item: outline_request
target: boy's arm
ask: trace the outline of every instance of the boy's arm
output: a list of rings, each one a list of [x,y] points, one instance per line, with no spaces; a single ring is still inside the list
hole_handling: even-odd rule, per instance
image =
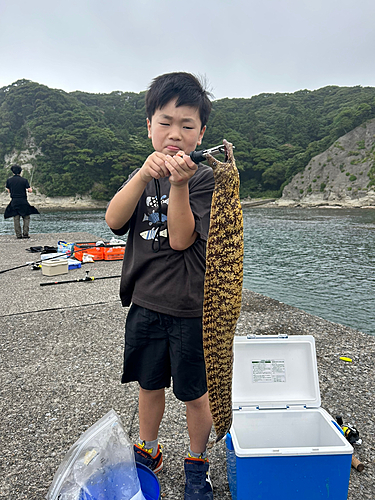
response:
[[[143,192],[149,181],[153,178],[157,179],[169,174],[164,164],[165,155],[161,153],[153,152],[146,160],[142,167],[130,180],[113,198],[108,206],[105,217],[106,222],[111,229],[117,230],[122,228],[128,222],[132,215]]]
[[[180,251],[184,250],[193,244],[197,237],[197,233],[195,230],[195,220],[191,209],[189,197],[189,181],[196,171],[198,167],[189,157],[182,152],[178,152],[174,157],[166,156],[166,165],[171,175],[169,179],[171,185],[169,197],[168,212],[168,217],[167,221],[168,227],[169,245],[175,250]]]
[[[195,230],[195,220],[190,206],[189,197],[189,191],[188,184],[184,185],[185,186],[178,187],[171,185],[169,197],[168,214],[168,220],[167,218],[169,240],[170,246],[175,250],[181,251],[184,250],[193,244],[197,237],[197,234]]]
[[[111,229],[117,230],[122,228],[128,221],[131,217],[142,194],[147,184],[148,183],[143,181],[139,170],[129,182],[119,191],[115,195],[108,206],[105,216],[106,222]]]

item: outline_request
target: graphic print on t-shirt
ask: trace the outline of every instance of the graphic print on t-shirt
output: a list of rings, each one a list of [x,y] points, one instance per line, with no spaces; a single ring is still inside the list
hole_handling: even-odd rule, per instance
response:
[[[142,221],[146,223],[151,227],[147,230],[140,233],[140,235],[143,239],[150,240],[154,240],[157,230],[157,224],[160,219],[158,208],[158,201],[156,196],[148,196],[146,199],[146,209],[147,213],[144,213]],[[169,200],[166,195],[163,195],[160,200],[161,202],[162,212],[167,211]],[[167,237],[167,227],[159,232],[159,236]],[[161,213],[161,222],[165,224],[167,220],[167,216],[165,213]]]

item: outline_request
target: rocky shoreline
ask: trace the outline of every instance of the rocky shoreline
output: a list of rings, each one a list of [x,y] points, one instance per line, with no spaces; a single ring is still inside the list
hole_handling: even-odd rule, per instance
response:
[[[280,208],[284,207],[295,208],[337,208],[356,209],[360,208],[367,209],[375,208],[375,191],[370,191],[367,195],[361,198],[341,197],[332,196],[328,199],[326,199],[322,196],[317,194],[313,194],[303,198],[301,200],[289,199],[287,197],[283,197],[275,201],[275,206]]]
[[[28,195],[28,200],[30,204],[41,210],[86,210],[105,209],[108,203],[107,201],[101,201],[92,199],[90,196],[85,196],[77,195],[74,197],[49,197],[34,192],[29,194]],[[0,211],[3,212],[10,201],[10,197],[8,193],[0,193]]]
[[[375,192],[373,197],[367,197],[361,201],[348,198],[341,200],[332,200],[328,201],[324,200],[319,197],[311,197],[311,199],[304,199],[299,201],[290,199],[282,198],[277,199],[273,198],[246,198],[241,201],[242,207],[291,208],[347,208],[345,209],[358,208],[375,209]],[[36,206],[40,210],[50,211],[59,210],[101,210],[107,207],[108,201],[93,200],[90,196],[60,197],[49,197],[36,193],[32,193],[28,195],[29,204]],[[9,193],[0,193],[0,213],[3,213],[10,200]]]
[[[366,200],[366,203],[359,203],[354,200],[346,200],[324,201],[320,199],[315,199],[299,201],[283,198],[277,199],[245,199],[241,201],[242,207],[285,208],[323,208],[346,209],[355,209],[359,208],[366,209],[375,209],[375,200]]]

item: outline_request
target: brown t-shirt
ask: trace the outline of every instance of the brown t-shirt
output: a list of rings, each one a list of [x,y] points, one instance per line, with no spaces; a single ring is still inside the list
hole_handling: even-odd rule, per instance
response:
[[[189,193],[190,204],[195,220],[195,230],[199,234],[193,245],[183,251],[175,251],[170,247],[167,230],[167,222],[170,185],[168,178],[159,179],[162,214],[159,214],[155,183],[152,181],[148,183],[129,222],[120,230],[111,230],[118,235],[123,235],[129,230],[123,264],[120,291],[120,296],[123,306],[128,306],[131,302],[154,311],[180,317],[200,317],[203,311],[203,300],[206,246],[209,227],[211,202],[214,185],[213,169],[200,163],[198,169],[189,182]],[[162,224],[155,242],[157,225],[161,218]],[[135,174],[138,170],[132,173],[128,180]]]

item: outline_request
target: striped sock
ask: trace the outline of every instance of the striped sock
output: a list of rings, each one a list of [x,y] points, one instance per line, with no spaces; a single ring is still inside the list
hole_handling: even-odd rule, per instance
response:
[[[198,454],[193,452],[189,446],[188,454],[187,452],[187,458],[191,458],[202,459],[206,460],[207,458],[207,453],[206,449],[203,453]]]
[[[151,441],[144,441],[139,438],[138,445],[146,451],[151,454],[152,457],[155,457],[158,451],[158,439]]]

